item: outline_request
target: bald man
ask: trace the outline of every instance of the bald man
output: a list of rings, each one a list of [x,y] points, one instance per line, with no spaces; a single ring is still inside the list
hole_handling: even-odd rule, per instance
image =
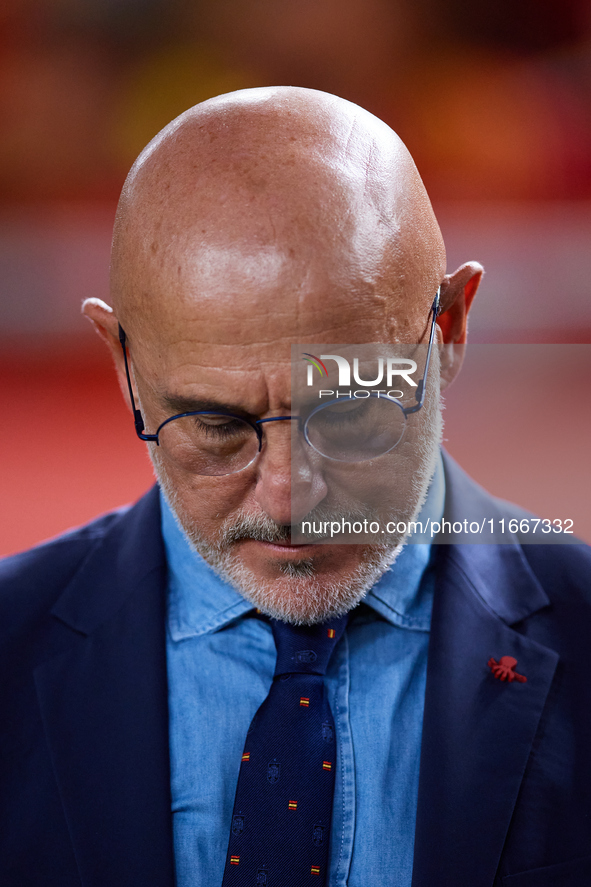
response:
[[[396,885],[400,887],[514,887],[591,884],[591,788],[587,648],[590,554],[586,546],[504,545],[413,545],[401,529],[383,539],[294,541],[299,521],[354,513],[370,491],[397,527],[419,518],[512,517],[522,512],[490,498],[441,453],[440,394],[460,369],[468,312],[483,270],[475,261],[447,274],[443,241],[424,186],[405,146],[383,122],[344,100],[307,89],[279,88],[237,92],[196,106],[171,123],[141,152],[124,185],[113,238],[111,306],[92,299],[83,310],[110,347],[138,438],[146,441],[159,484],[134,506],[3,563],[0,569],[2,612],[2,804],[0,883],[13,887],[252,885]],[[302,410],[292,384],[291,345],[412,346],[421,364],[412,406],[392,395],[336,399],[320,412]],[[287,712],[289,693],[301,686],[297,707]]]

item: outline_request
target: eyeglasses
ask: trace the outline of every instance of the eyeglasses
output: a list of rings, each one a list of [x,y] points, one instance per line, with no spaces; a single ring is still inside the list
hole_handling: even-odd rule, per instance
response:
[[[305,419],[299,416],[281,416],[251,421],[240,415],[224,410],[202,410],[180,413],[165,419],[153,434],[146,434],[141,411],[136,407],[129,370],[125,332],[119,324],[119,339],[122,347],[136,434],[141,440],[157,444],[171,461],[188,472],[204,476],[225,476],[239,472],[251,465],[263,449],[264,440],[263,425],[270,422],[297,421],[307,443],[316,453],[330,460],[347,463],[366,462],[390,452],[399,444],[404,434],[408,417],[423,407],[437,316],[440,312],[438,290],[430,310],[432,318],[423,377],[417,385],[414,405],[407,407],[398,399],[376,391],[363,398],[347,397],[330,400],[313,409]]]

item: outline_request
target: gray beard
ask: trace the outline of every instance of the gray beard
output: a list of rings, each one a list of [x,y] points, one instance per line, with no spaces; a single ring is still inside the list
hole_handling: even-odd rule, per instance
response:
[[[276,579],[261,580],[235,558],[234,546],[241,538],[269,542],[282,542],[289,538],[289,528],[278,525],[265,515],[236,517],[222,525],[217,543],[213,544],[203,538],[186,517],[182,518],[177,497],[164,476],[158,476],[159,483],[176,522],[192,549],[204,559],[218,576],[230,584],[250,603],[270,617],[297,625],[320,623],[347,613],[358,604],[377,581],[393,564],[402,548],[401,544],[365,546],[361,563],[345,577],[337,580],[329,580],[322,575],[322,556],[313,556],[287,562],[277,559],[276,564],[279,575]]]
[[[345,614],[359,604],[374,585],[394,563],[402,550],[405,538],[392,536],[389,542],[363,545],[361,561],[350,573],[338,579],[328,579],[322,572],[323,553],[288,562],[278,559],[274,564],[279,574],[277,578],[264,580],[256,576],[244,565],[237,561],[235,547],[238,542],[247,539],[272,543],[290,541],[290,527],[278,524],[266,515],[235,514],[221,524],[215,542],[205,539],[191,521],[159,460],[157,450],[153,446],[150,453],[158,481],[176,522],[191,548],[207,562],[217,575],[235,588],[247,601],[270,617],[296,625],[320,623]],[[412,495],[416,503],[411,520],[416,519],[427,497],[428,489],[436,467],[443,428],[441,405],[436,402],[430,410],[433,434],[430,440],[423,439],[419,445],[418,465],[412,481]],[[314,512],[316,519],[335,519],[335,510],[319,506]],[[340,512],[338,516],[346,520],[349,516]],[[351,518],[359,520],[359,510]]]

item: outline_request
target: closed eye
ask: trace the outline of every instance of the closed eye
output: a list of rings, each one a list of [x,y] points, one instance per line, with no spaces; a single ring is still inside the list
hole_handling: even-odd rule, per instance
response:
[[[195,430],[201,433],[207,438],[216,438],[222,440],[228,439],[238,435],[242,436],[252,430],[247,424],[239,419],[219,414],[207,414],[194,417]]]

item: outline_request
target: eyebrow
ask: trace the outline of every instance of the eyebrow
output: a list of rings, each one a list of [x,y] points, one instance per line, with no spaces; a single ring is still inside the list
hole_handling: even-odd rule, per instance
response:
[[[204,411],[232,413],[246,417],[251,419],[251,415],[244,409],[234,404],[230,404],[210,399],[204,399],[185,397],[172,394],[164,394],[162,397],[162,403],[175,414]]]

